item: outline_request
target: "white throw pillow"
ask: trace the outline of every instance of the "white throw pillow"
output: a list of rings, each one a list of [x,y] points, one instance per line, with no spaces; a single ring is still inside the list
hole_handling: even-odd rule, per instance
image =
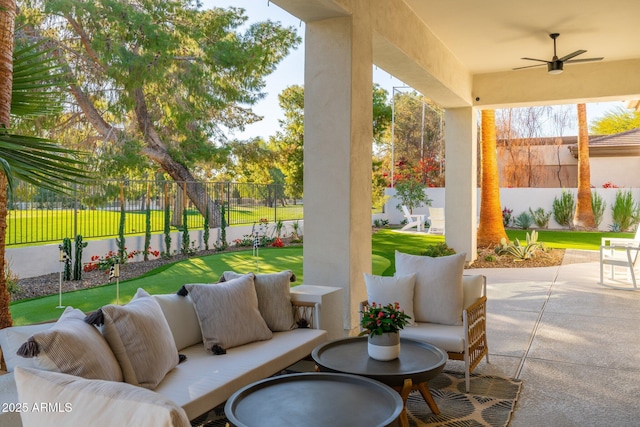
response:
[[[437,257],[419,256],[407,254],[395,251],[396,275],[416,274],[416,279],[414,291],[414,312],[416,321],[449,325],[462,325],[463,293],[462,278],[466,254],[462,253],[449,256]]]
[[[56,323],[47,323],[43,324],[16,326],[0,329],[0,347],[2,350],[2,355],[5,361],[7,372],[13,372],[16,366],[35,368],[34,358],[25,358],[17,355],[17,351],[24,342],[35,333],[43,331],[52,327]]]
[[[415,274],[405,275],[398,275],[394,277],[384,276],[378,276],[364,273],[365,284],[367,291],[367,298],[369,305],[373,302],[382,305],[398,302],[402,310],[410,317],[408,326],[414,325],[414,296]]]
[[[162,310],[170,328],[178,351],[196,344],[202,343],[202,335],[192,299],[188,296],[184,297],[176,294],[166,294],[162,295],[153,295],[153,297],[159,304]]]
[[[125,383],[99,380],[89,380],[70,375],[18,367],[14,373],[18,392],[18,400],[25,410],[21,412],[22,427],[59,426],[71,427],[98,426],[178,427],[190,427],[190,422],[184,410],[174,402],[155,392]]]
[[[95,327],[84,322],[85,315],[81,310],[67,307],[57,322],[49,328],[33,334],[18,350],[19,355],[28,358],[32,358],[36,368],[45,370],[70,374],[90,379],[99,379],[115,381],[122,381],[122,371],[106,340]]]

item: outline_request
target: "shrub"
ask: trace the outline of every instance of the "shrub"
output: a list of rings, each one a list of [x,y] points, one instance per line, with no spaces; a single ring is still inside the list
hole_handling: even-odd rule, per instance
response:
[[[553,215],[554,219],[559,225],[571,227],[575,209],[575,199],[573,193],[563,190],[560,199],[554,197],[553,206]]]
[[[604,212],[606,208],[606,203],[598,193],[592,191],[591,196],[591,203],[592,209],[594,216],[594,220],[596,228],[599,226],[602,221]]]
[[[413,209],[423,205],[430,206],[432,201],[424,191],[424,185],[418,181],[410,179],[406,179],[397,182],[395,187],[396,189],[396,197],[402,202],[395,207],[401,211],[403,205],[407,206],[407,207],[411,213]]]
[[[456,253],[454,249],[447,246],[447,244],[443,242],[436,244],[427,246],[425,250],[420,254],[424,256],[437,257],[452,255]]]
[[[530,214],[526,212],[523,212],[517,216],[515,220],[515,225],[520,228],[523,229],[529,229],[531,226],[533,222],[533,218]]]
[[[517,238],[513,242],[507,243],[505,238],[502,238],[500,244],[495,248],[495,252],[500,255],[507,254],[513,256],[515,261],[522,261],[533,258],[535,256],[535,252],[542,247],[541,243],[537,242],[537,232],[533,229],[531,233],[532,234],[526,233],[526,245],[523,246]]]
[[[506,228],[507,227],[511,224],[513,210],[506,207],[502,210],[503,224]]]
[[[543,208],[539,208],[534,211],[529,207],[529,211],[534,223],[540,228],[547,229],[552,212],[551,211],[547,212]]]
[[[5,261],[4,270],[5,276],[5,280],[8,292],[12,295],[20,291],[22,288],[18,285],[19,277],[16,273],[11,270],[11,261]]]
[[[631,227],[637,223],[640,218],[640,205],[634,201],[632,194],[630,190],[624,191],[618,190],[612,210],[612,219],[619,227],[621,231],[628,231]]]

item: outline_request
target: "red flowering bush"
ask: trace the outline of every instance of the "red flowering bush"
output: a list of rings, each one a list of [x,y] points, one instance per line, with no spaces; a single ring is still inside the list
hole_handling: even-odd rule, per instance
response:
[[[388,304],[383,306],[373,302],[361,312],[361,326],[363,330],[360,335],[367,334],[371,336],[378,335],[385,333],[396,333],[409,323],[410,316],[406,315],[403,310],[401,310],[398,302]]]

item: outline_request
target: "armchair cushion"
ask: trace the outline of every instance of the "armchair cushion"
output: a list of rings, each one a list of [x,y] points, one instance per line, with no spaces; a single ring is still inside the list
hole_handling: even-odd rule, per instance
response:
[[[449,256],[437,257],[419,256],[407,254],[395,251],[396,275],[416,274],[416,282],[414,292],[414,312],[416,321],[449,325],[461,325],[464,299],[463,293],[462,278],[466,254],[462,253]]]
[[[475,302],[483,296],[484,282],[484,277],[481,275],[463,275],[462,279],[464,299],[463,302],[463,308],[465,309]]]
[[[414,296],[415,274],[405,275],[400,275],[392,277],[384,276],[377,276],[365,273],[364,276],[367,292],[368,305],[373,302],[384,305],[397,302],[407,315],[410,316],[409,325],[415,324],[414,316]]]

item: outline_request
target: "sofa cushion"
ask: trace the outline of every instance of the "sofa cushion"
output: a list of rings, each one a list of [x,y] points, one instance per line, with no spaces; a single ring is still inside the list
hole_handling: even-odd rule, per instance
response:
[[[290,292],[291,280],[294,276],[292,271],[288,270],[277,273],[269,274],[254,274],[254,285],[256,290],[258,302],[258,308],[268,327],[272,332],[291,330],[296,326],[292,309]],[[225,271],[222,276],[225,281],[240,277],[243,275],[232,271]]]
[[[168,372],[178,364],[178,352],[169,326],[157,301],[141,288],[136,293],[131,302],[124,306],[114,305],[108,305],[101,308],[104,318],[103,333],[121,366],[125,382],[151,389],[155,388]]]
[[[211,285],[187,284],[185,288],[193,300],[201,329],[206,350],[217,354],[227,349],[255,341],[271,339],[272,334],[258,310],[258,302],[252,273],[229,281]]]
[[[22,425],[20,417],[20,413],[16,410],[10,410],[9,405],[19,403],[19,399],[15,382],[15,372],[10,372],[5,374],[0,375],[0,408],[4,408],[4,410],[0,410],[0,426],[15,427],[19,427]]]
[[[462,325],[463,297],[462,277],[466,255],[462,253],[448,256],[438,257],[419,256],[407,254],[395,251],[396,275],[416,274],[416,280],[414,292],[414,305],[415,321],[420,322],[428,322],[449,325]]]
[[[408,325],[414,325],[414,296],[415,274],[405,275],[398,275],[394,277],[384,276],[378,276],[364,273],[365,284],[367,291],[367,299],[369,304],[375,302],[380,305],[398,302],[402,310],[410,317]]]
[[[66,373],[90,379],[100,379],[116,381],[122,381],[122,371],[113,353],[104,338],[95,327],[84,322],[85,314],[80,310],[67,307],[57,322],[49,328],[33,334],[18,350],[19,355],[28,358],[33,358],[35,367],[43,370]]]
[[[315,347],[327,341],[327,332],[323,330],[303,328],[298,328],[290,331],[273,333],[272,340],[258,341],[229,349],[226,354],[213,357],[202,349],[202,345],[196,345],[180,351],[187,356],[187,360],[170,372],[154,391],[181,405],[186,412],[189,419],[193,419],[214,407],[225,402],[233,393],[245,386],[268,377],[285,369],[310,354]]]
[[[167,321],[176,345],[177,351],[202,342],[202,334],[191,296],[182,297],[176,294],[165,294],[163,295],[153,295],[153,298],[158,302]]]
[[[149,390],[124,383],[99,380],[89,380],[69,375],[18,367],[15,372],[16,384],[20,403],[25,404],[30,410],[21,413],[23,427],[54,425],[69,427],[93,425],[98,426],[112,426],[189,427],[190,423],[185,412],[180,406],[160,395]],[[31,409],[43,405],[55,405],[53,409],[49,406],[39,412]]]
[[[2,350],[2,355],[5,361],[7,372],[12,372],[16,366],[29,367],[36,367],[34,358],[25,358],[17,355],[18,348],[30,337],[37,332],[43,331],[51,327],[56,323],[41,324],[9,327],[0,329],[0,347]]]

